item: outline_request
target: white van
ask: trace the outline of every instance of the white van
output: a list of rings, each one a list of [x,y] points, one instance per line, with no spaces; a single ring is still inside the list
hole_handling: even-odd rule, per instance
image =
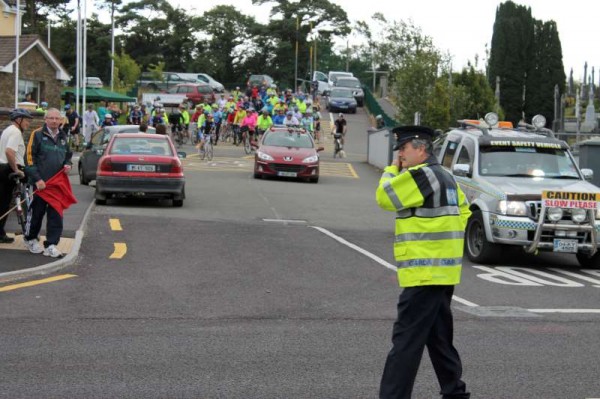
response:
[[[340,77],[354,77],[353,73],[344,71],[330,71],[328,75],[328,81],[329,87],[333,87],[335,83],[335,80]]]
[[[313,74],[312,81],[314,82],[318,82],[318,94],[321,95],[326,91],[329,90],[328,77],[325,73],[318,71],[314,71]]]

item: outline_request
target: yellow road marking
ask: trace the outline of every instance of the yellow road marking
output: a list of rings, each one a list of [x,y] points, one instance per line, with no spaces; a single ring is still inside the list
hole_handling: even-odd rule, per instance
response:
[[[27,282],[0,287],[0,292],[5,292],[15,290],[17,289],[30,287],[42,284],[58,281],[75,277],[78,276],[71,274],[64,274],[66,275],[61,275],[47,278],[38,280],[29,281]]]
[[[120,259],[124,257],[127,252],[127,245],[124,243],[114,243],[114,250],[112,254],[110,255],[109,259]]]
[[[121,231],[123,230],[121,226],[120,221],[119,219],[109,219],[111,230],[116,231]]]

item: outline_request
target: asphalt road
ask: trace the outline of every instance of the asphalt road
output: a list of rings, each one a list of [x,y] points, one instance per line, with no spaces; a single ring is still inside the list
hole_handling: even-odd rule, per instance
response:
[[[77,264],[57,274],[68,278],[0,293],[1,324],[0,398],[374,398],[390,341],[398,293],[392,257],[393,215],[379,210],[373,198],[380,172],[365,163],[367,118],[363,112],[346,117],[350,122],[346,159],[334,160],[326,150],[321,161],[337,166],[317,184],[290,181],[253,179],[241,148],[217,147],[214,167],[191,156],[186,160],[187,198],[182,208],[171,208],[169,202],[129,200],[96,207],[91,215]],[[454,305],[455,342],[464,362],[464,379],[474,398],[521,398],[560,399],[600,397],[598,339],[600,271],[581,271],[570,256],[541,255],[537,257],[508,252],[498,265],[474,265],[465,260],[463,283],[457,287]],[[436,398],[439,390],[429,359],[424,355],[413,398]],[[356,176],[344,173],[349,163]]]

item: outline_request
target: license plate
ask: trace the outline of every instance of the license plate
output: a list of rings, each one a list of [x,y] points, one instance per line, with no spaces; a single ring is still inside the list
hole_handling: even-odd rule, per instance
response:
[[[349,107],[346,105],[340,105],[339,108],[341,109],[345,109]]]
[[[578,240],[572,239],[554,239],[554,249],[553,247],[554,252],[558,252],[577,253],[577,248]]]
[[[277,172],[277,175],[283,177],[297,177],[297,173],[295,172],[290,172],[281,171]]]
[[[153,165],[146,165],[128,164],[127,167],[127,171],[144,172],[155,172],[157,166]]]

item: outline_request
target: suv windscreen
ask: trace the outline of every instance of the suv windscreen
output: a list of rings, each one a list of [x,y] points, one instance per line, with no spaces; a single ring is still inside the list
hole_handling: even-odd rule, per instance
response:
[[[341,78],[336,81],[336,86],[339,87],[358,88],[362,87],[361,86],[359,80],[341,79]]]
[[[351,91],[342,89],[343,90],[332,90],[331,93],[331,97],[342,98],[354,98],[352,93]]]
[[[573,161],[566,150],[551,148],[500,146],[480,146],[479,174],[483,176],[532,177],[563,178],[568,178],[579,179],[580,177]]]

